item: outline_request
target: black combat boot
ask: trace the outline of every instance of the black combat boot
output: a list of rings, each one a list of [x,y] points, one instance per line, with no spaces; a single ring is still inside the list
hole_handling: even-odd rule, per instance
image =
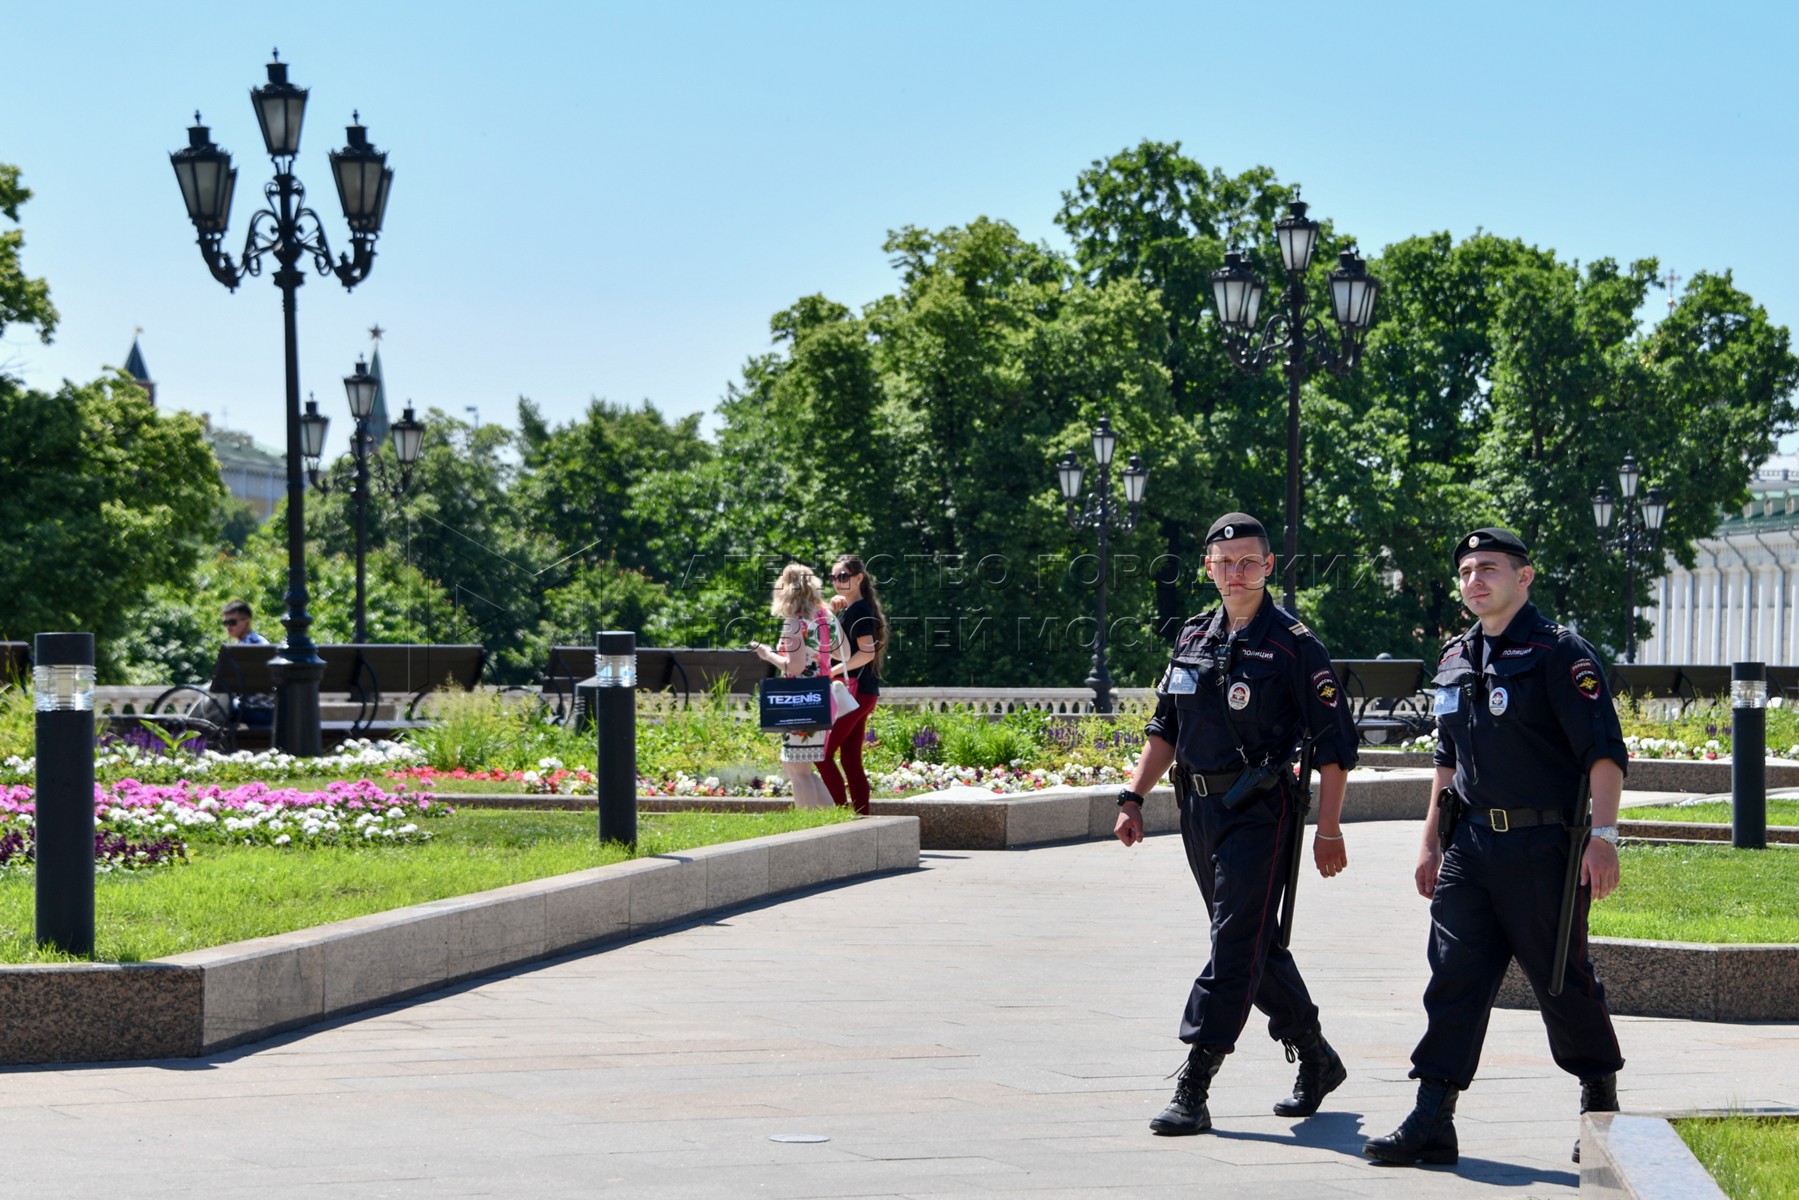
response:
[[[1581,1113],[1594,1112],[1619,1112],[1616,1072],[1610,1072],[1602,1076],[1581,1081]],[[1573,1148],[1572,1161],[1578,1164],[1581,1160],[1580,1141],[1578,1137]]]
[[[1452,1164],[1458,1161],[1459,1154],[1453,1118],[1459,1091],[1448,1082],[1436,1079],[1420,1079],[1416,1106],[1392,1135],[1368,1140],[1363,1147],[1365,1155],[1378,1160],[1409,1165],[1414,1163]]]
[[[1274,1103],[1273,1112],[1282,1117],[1308,1117],[1317,1111],[1324,1097],[1343,1083],[1348,1075],[1340,1057],[1323,1037],[1320,1029],[1314,1027],[1307,1035],[1285,1042],[1288,1063],[1298,1062],[1299,1066],[1291,1097]]]
[[[1168,1106],[1149,1123],[1153,1133],[1169,1136],[1193,1135],[1211,1128],[1211,1120],[1206,1104],[1210,1083],[1224,1060],[1226,1051],[1196,1044],[1190,1047],[1188,1059],[1180,1070],[1175,1093]]]

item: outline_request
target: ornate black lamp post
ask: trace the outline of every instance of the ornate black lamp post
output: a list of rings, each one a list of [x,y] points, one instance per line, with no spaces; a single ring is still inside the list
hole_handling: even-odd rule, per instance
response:
[[[371,490],[371,461],[381,476],[382,491],[398,500],[409,486],[411,471],[423,446],[424,424],[416,418],[409,402],[401,419],[390,427],[390,435],[401,470],[397,481],[390,481],[380,464],[369,424],[379,390],[379,380],[368,372],[366,363],[359,357],[354,373],[343,379],[355,427],[352,448],[355,471],[351,496],[355,506],[356,546],[355,551],[356,573],[354,643],[361,644],[368,642],[366,620],[367,505]],[[317,401],[309,398],[301,418],[303,447],[308,475],[314,487],[322,492],[329,491],[320,472],[320,459],[329,418],[318,411]]]
[[[1625,662],[1634,664],[1636,647],[1635,564],[1639,544],[1646,555],[1653,555],[1669,506],[1657,487],[1650,487],[1644,498],[1637,498],[1640,474],[1632,453],[1627,453],[1619,472],[1621,507],[1613,502],[1608,489],[1603,484],[1592,500],[1594,517],[1607,550],[1623,550],[1625,562],[1625,621],[1626,627]],[[1618,515],[1617,528],[1612,528],[1614,512]]]
[[[241,256],[236,262],[222,249],[237,175],[228,152],[213,144],[197,113],[188,146],[170,156],[206,264],[217,280],[233,291],[245,276],[260,275],[266,255],[279,266],[271,278],[283,295],[286,376],[288,580],[282,624],[287,634],[271,664],[276,690],[275,747],[297,756],[317,756],[322,750],[318,689],[324,666],[311,639],[304,555],[304,481],[300,464],[306,450],[300,410],[295,295],[305,277],[298,264],[309,255],[319,274],[333,273],[348,290],[368,276],[393,177],[384,153],[371,146],[355,113],[344,149],[330,153],[332,170],[351,235],[352,252],[333,261],[320,219],[305,203],[305,190],[291,170],[299,147],[307,90],[287,82],[287,66],[277,59],[268,65],[268,82],[250,93],[276,177],[263,188],[268,206],[252,215]]]
[[[1330,304],[1341,335],[1334,340],[1311,309],[1305,282],[1320,226],[1306,217],[1306,203],[1296,200],[1289,203],[1289,215],[1276,224],[1277,239],[1287,280],[1279,309],[1257,330],[1257,319],[1266,284],[1235,250],[1226,254],[1225,266],[1211,274],[1214,300],[1225,329],[1225,347],[1233,363],[1248,373],[1258,373],[1279,355],[1288,380],[1288,432],[1283,587],[1283,607],[1295,610],[1300,512],[1300,394],[1303,381],[1317,367],[1344,375],[1358,364],[1380,284],[1367,274],[1364,261],[1352,251],[1341,252],[1339,265],[1329,276]]]
[[[1097,623],[1095,649],[1090,673],[1084,683],[1095,691],[1095,713],[1111,713],[1113,682],[1108,668],[1106,596],[1110,531],[1128,532],[1135,527],[1148,475],[1139,455],[1131,455],[1129,468],[1123,472],[1129,514],[1121,513],[1110,486],[1110,471],[1117,440],[1107,417],[1102,417],[1091,438],[1098,471],[1096,487],[1082,499],[1084,469],[1071,450],[1057,465],[1059,486],[1067,505],[1067,518],[1074,529],[1092,528],[1097,531],[1099,570],[1096,609]]]

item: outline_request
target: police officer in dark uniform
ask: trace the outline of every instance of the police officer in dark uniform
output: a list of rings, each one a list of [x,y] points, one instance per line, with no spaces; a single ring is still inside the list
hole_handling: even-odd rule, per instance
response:
[[[1511,530],[1482,527],[1461,538],[1453,552],[1464,604],[1480,621],[1445,647],[1435,678],[1434,707],[1439,732],[1433,798],[1415,876],[1418,891],[1431,900],[1430,981],[1424,996],[1428,1028],[1413,1054],[1411,1076],[1419,1081],[1417,1105],[1393,1134],[1366,1142],[1365,1154],[1390,1163],[1454,1163],[1459,1155],[1453,1119],[1458,1093],[1471,1085],[1500,980],[1514,956],[1536,995],[1556,1064],[1581,1080],[1581,1111],[1617,1111],[1616,1074],[1623,1064],[1601,983],[1586,952],[1587,906],[1615,889],[1619,878],[1616,820],[1628,755],[1598,656],[1584,639],[1543,617],[1528,599],[1534,572],[1525,543]],[[1570,858],[1581,854],[1561,993],[1549,995]],[[1593,828],[1578,851],[1574,840],[1584,823],[1583,781],[1590,785]]]
[[[1189,863],[1211,916],[1211,959],[1193,984],[1179,1032],[1190,1048],[1171,1103],[1149,1125],[1159,1135],[1195,1134],[1212,1127],[1206,1104],[1211,1079],[1236,1043],[1254,1006],[1267,1015],[1269,1032],[1300,1065],[1293,1094],[1273,1106],[1279,1116],[1308,1117],[1347,1076],[1342,1061],[1322,1036],[1317,1009],[1289,951],[1277,943],[1280,904],[1301,833],[1293,760],[1303,736],[1310,736],[1322,783],[1313,858],[1324,877],[1337,875],[1348,863],[1339,819],[1348,771],[1356,763],[1355,734],[1325,647],[1293,614],[1276,606],[1265,590],[1274,564],[1264,528],[1254,517],[1236,511],[1217,519],[1205,538],[1207,567],[1223,605],[1186,621],[1158,691],[1158,705],[1128,789],[1121,793],[1115,834],[1128,848],[1142,839],[1142,796],[1173,766],[1181,831]]]

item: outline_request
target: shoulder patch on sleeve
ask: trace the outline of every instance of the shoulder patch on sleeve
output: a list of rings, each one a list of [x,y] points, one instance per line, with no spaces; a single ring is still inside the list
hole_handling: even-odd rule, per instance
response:
[[[1603,681],[1596,664],[1591,658],[1582,658],[1574,663],[1570,669],[1571,679],[1577,691],[1587,699],[1597,701],[1603,693]]]
[[[1340,685],[1333,671],[1328,669],[1321,669],[1313,674],[1311,681],[1319,700],[1328,707],[1335,708],[1338,704],[1340,693]]]

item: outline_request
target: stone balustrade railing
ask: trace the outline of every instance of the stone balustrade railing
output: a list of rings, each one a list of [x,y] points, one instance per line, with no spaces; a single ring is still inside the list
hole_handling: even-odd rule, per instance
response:
[[[1087,688],[918,687],[882,687],[881,704],[890,707],[920,708],[938,712],[959,708],[986,715],[999,715],[1020,710],[1037,710],[1056,715],[1085,715],[1093,712],[1094,692]],[[95,710],[103,715],[125,716],[147,712],[155,700],[168,689],[168,685],[109,685],[95,688]],[[1121,712],[1148,709],[1154,705],[1154,690],[1143,688],[1115,689],[1115,705]],[[647,714],[667,712],[680,707],[681,698],[673,693],[642,693],[639,698],[640,709]],[[741,716],[753,715],[756,702],[753,695],[732,695],[728,701],[733,712]],[[326,705],[350,705],[349,696],[322,696]]]

